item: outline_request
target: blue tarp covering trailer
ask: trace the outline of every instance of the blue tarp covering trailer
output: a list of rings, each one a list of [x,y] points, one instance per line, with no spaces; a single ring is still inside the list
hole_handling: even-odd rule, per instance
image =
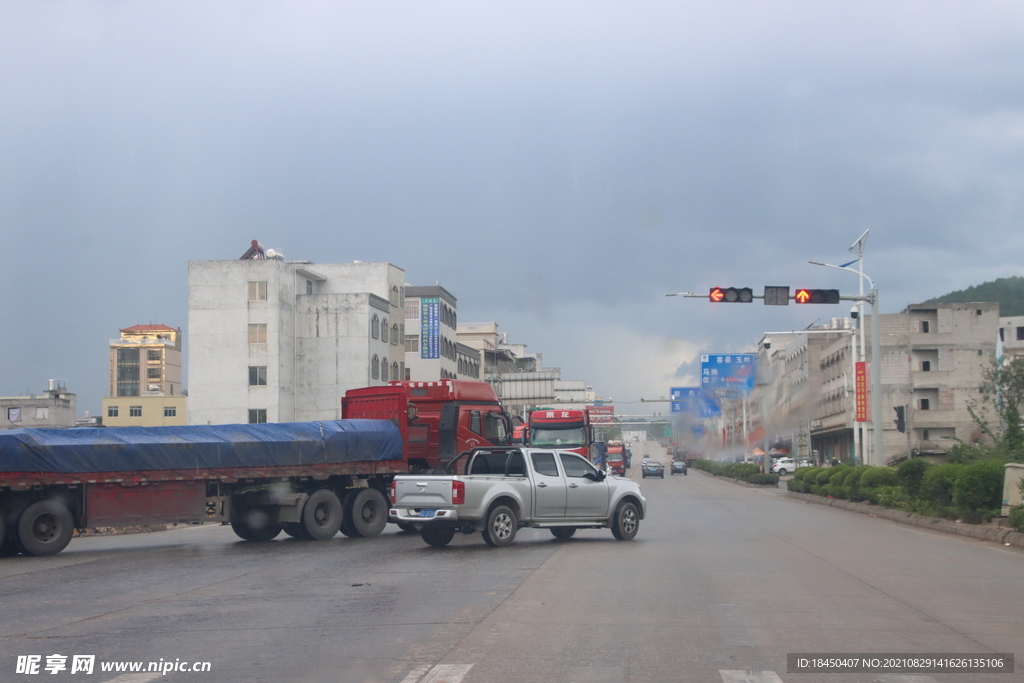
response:
[[[322,464],[403,460],[403,444],[399,428],[389,421],[356,419],[316,422],[186,426],[53,429],[20,429],[0,431],[0,472],[96,473],[240,468],[289,467]]]

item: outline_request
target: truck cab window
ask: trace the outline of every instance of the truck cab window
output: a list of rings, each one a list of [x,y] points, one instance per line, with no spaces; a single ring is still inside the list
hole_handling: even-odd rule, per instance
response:
[[[483,435],[481,424],[481,416],[480,411],[472,411],[471,413],[470,430],[479,435]]]
[[[505,428],[505,424],[500,415],[492,412],[493,413],[485,413],[483,417],[483,426],[484,430],[483,435],[490,443],[495,444],[506,443],[507,434]]]
[[[567,477],[576,478],[581,478],[585,476],[588,471],[596,475],[596,470],[587,462],[579,456],[565,453],[561,453],[560,456],[565,473]]]
[[[553,453],[532,453],[531,458],[535,472],[541,475],[555,477],[559,476],[557,467]]]

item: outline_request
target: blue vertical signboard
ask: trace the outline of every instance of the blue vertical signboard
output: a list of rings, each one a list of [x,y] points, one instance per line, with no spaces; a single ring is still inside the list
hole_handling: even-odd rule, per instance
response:
[[[726,393],[747,394],[753,389],[756,377],[756,358],[754,354],[701,354],[701,390],[706,391],[717,391],[726,390]]]
[[[421,299],[421,337],[420,350],[422,359],[438,359],[440,355],[440,297],[426,297]]]

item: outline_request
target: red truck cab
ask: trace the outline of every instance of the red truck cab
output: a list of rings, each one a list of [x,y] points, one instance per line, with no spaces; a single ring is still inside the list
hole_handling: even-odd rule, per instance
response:
[[[573,451],[587,459],[591,458],[592,431],[588,414],[585,410],[547,409],[541,409],[531,412],[529,419],[529,444],[534,447],[547,447]]]
[[[460,453],[478,447],[509,445],[512,431],[511,419],[501,406],[491,385],[485,382],[446,379],[432,382],[392,381],[385,385],[348,390],[342,400],[342,419],[382,419],[394,421],[401,431],[406,450],[406,458],[412,471],[442,468]]]

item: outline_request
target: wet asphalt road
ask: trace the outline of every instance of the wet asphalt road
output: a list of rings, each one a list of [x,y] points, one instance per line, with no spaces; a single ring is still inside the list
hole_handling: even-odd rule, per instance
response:
[[[382,537],[310,543],[280,537],[267,545],[241,542],[226,526],[198,526],[142,535],[75,539],[65,552],[52,558],[0,558],[0,681],[257,681],[419,683],[432,682],[545,681],[686,681],[720,683],[737,671],[776,672],[777,680],[856,683],[900,680],[868,674],[815,675],[786,673],[786,652],[1024,652],[1024,551],[923,530],[785,497],[784,491],[749,489],[694,473],[641,481],[651,509],[635,542],[617,542],[608,531],[584,531],[568,542],[555,541],[546,530],[522,530],[513,547],[491,550],[478,535],[457,537],[447,549],[429,548],[415,535],[389,530]],[[212,672],[129,678],[116,673],[23,675],[15,674],[17,655],[94,654],[98,661],[210,661]],[[1021,673],[994,675],[929,674],[913,683],[1024,681]]]

